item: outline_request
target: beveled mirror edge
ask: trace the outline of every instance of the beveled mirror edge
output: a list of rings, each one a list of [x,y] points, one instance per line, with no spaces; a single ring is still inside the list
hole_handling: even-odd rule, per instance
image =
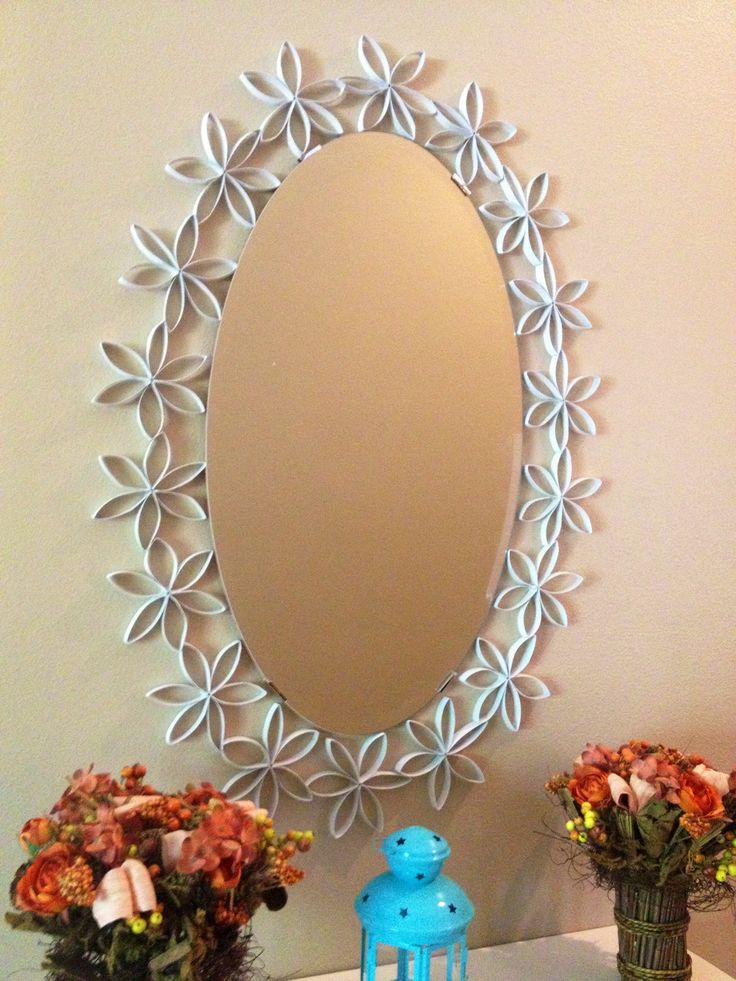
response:
[[[164,292],[162,320],[149,332],[144,356],[124,345],[102,344],[103,356],[118,378],[93,400],[100,404],[135,405],[146,445],[141,464],[126,456],[101,456],[101,467],[123,491],[102,504],[93,517],[101,519],[132,515],[145,569],[110,573],[109,580],[140,603],[123,637],[130,644],[159,630],[177,658],[180,680],[151,689],[148,696],[178,710],[165,735],[173,745],[205,729],[215,749],[236,771],[225,787],[235,797],[250,795],[275,811],[281,791],[299,800],[331,797],[330,830],[337,838],[349,830],[357,816],[374,831],[384,826],[379,793],[426,775],[430,802],[438,809],[446,802],[454,777],[480,783],[484,772],[466,752],[496,715],[512,731],[520,726],[522,699],[544,699],[551,693],[544,682],[527,673],[542,622],[566,627],[568,614],[559,596],[578,587],[583,577],[557,570],[560,536],[592,530],[583,501],[601,487],[598,478],[573,479],[570,446],[579,436],[595,434],[595,421],[582,405],[598,388],[597,376],[571,378],[563,344],[565,332],[589,329],[590,321],[575,304],[588,286],[584,279],[559,285],[540,230],[559,228],[569,221],[563,212],[543,206],[549,179],[544,172],[523,185],[494,149],[515,135],[513,125],[483,121],[483,97],[475,81],[465,86],[456,107],[432,101],[411,86],[424,65],[424,51],[401,59],[391,67],[379,43],[362,35],[357,52],[366,76],[322,81],[319,101],[286,80],[302,77],[298,51],[286,41],[279,52],[276,77],[247,71],[240,78],[249,93],[273,106],[258,130],[244,134],[231,148],[220,119],[208,112],[200,125],[205,158],[180,158],[167,165],[169,175],[203,188],[171,245],[144,227],[132,226],[131,235],[145,261],[120,279],[123,286]],[[172,412],[196,426],[205,408],[194,381],[206,368],[209,353],[168,356],[191,320],[219,322],[221,306],[214,282],[227,279],[236,266],[232,259],[202,259],[197,253],[200,223],[225,214],[247,231],[257,216],[252,199],[278,186],[278,178],[262,167],[246,166],[255,151],[281,140],[297,160],[309,152],[314,133],[338,138],[345,130],[332,108],[348,94],[359,103],[356,131],[380,125],[416,142],[426,119],[440,124],[424,145],[450,161],[457,182],[473,195],[482,183],[501,192],[479,208],[481,215],[498,229],[494,243],[515,305],[524,383],[531,400],[524,417],[524,478],[533,496],[521,504],[505,562],[508,584],[497,591],[472,661],[466,660],[421,715],[392,730],[345,742],[294,719],[268,683],[240,667],[244,647],[232,625],[218,654],[213,653],[223,635],[202,628],[227,607],[214,593],[197,587],[213,573],[208,532],[187,533],[208,524],[195,495],[181,491],[202,471],[202,461],[172,465]],[[259,724],[253,711],[245,713],[246,736],[233,731],[233,722],[246,706],[262,699],[268,706]],[[548,372],[540,371],[527,343],[533,333],[549,363]],[[541,444],[546,450],[544,465],[531,462]],[[514,278],[517,255],[528,277]],[[538,542],[527,544],[529,529],[538,531]],[[274,107],[273,87],[283,94]],[[188,538],[194,544],[171,546]]]

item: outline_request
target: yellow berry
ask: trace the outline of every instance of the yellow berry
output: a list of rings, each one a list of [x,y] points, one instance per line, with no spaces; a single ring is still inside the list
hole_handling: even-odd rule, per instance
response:
[[[163,916],[160,911],[156,910],[150,914],[149,921],[152,926],[159,926],[163,921]]]
[[[585,815],[584,824],[585,828],[589,830],[595,826],[596,820],[594,816],[590,813]]]
[[[271,827],[266,827],[263,833],[263,837],[267,840],[272,840],[275,836],[275,830]]]
[[[578,835],[578,841],[583,844],[587,841],[588,837],[586,832],[580,832]]]
[[[577,827],[582,827],[584,823],[583,818],[579,817],[575,818],[574,822]]]
[[[130,927],[131,931],[135,934],[140,934],[145,931],[147,925],[145,919],[139,916],[134,918],[130,923]]]
[[[592,810],[592,806],[589,801],[585,801],[580,804],[580,810],[584,815]]]
[[[135,857],[138,853],[138,846],[132,843],[128,848],[128,857]]]
[[[725,882],[727,878],[727,870],[719,868],[715,873],[715,877],[718,882]]]
[[[728,874],[729,875],[733,877],[736,876],[736,862],[732,862],[734,863],[729,863],[727,870]]]
[[[574,830],[575,826],[575,824],[573,820],[568,820],[565,825],[566,830],[569,832]]]

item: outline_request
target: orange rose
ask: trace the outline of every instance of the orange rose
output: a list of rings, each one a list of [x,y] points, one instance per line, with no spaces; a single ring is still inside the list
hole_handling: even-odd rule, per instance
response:
[[[16,885],[15,903],[18,908],[46,916],[52,916],[67,908],[71,904],[60,894],[59,876],[72,865],[75,855],[67,844],[55,843],[39,853]]]
[[[724,817],[725,813],[722,799],[716,788],[695,774],[685,772],[680,778],[680,786],[677,795],[679,804],[686,813],[712,820]]]
[[[47,845],[55,838],[56,827],[47,817],[29,819],[24,825],[19,835],[19,839],[22,847],[32,858],[42,848]]]
[[[573,775],[568,784],[568,788],[574,799],[579,803],[589,802],[594,808],[609,803],[612,799],[607,777],[607,773],[592,765],[583,765],[575,768]]]

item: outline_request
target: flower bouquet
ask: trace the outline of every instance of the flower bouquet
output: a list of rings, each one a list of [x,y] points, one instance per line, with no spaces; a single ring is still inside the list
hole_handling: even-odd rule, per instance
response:
[[[162,794],[143,782],[146,768],[139,764],[122,768],[120,782],[107,773],[78,770],[48,816],[30,818],[20,832],[20,842],[30,858],[18,869],[11,887],[11,900],[19,911],[5,914],[11,927],[46,933],[53,937],[43,964],[48,981],[243,981],[251,979],[253,959],[251,918],[261,904],[274,911],[283,908],[287,898],[286,888],[304,876],[290,862],[296,852],[308,851],[314,836],[309,832],[277,833],[267,812],[248,801],[230,801],[210,784],[190,785],[182,793]]]
[[[736,769],[731,774],[713,769],[702,757],[644,741],[631,741],[615,749],[589,743],[574,763],[573,772],[557,773],[544,786],[562,806],[567,817],[566,830],[576,868],[580,857],[586,859],[587,873],[598,884],[616,890],[615,915],[619,930],[619,970],[623,978],[687,978],[691,976],[686,946],[687,909],[713,909],[733,903],[736,892]]]

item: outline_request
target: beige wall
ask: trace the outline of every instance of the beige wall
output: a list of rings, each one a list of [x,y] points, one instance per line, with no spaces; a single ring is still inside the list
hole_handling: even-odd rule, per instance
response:
[[[120,636],[132,606],[105,583],[106,572],[138,563],[128,525],[93,524],[88,517],[110,491],[95,456],[132,446],[129,414],[92,408],[89,399],[109,379],[96,348],[101,338],[127,342],[140,336],[146,302],[118,288],[116,277],[137,261],[126,230],[131,220],[169,231],[185,214],[189,192],[162,174],[167,159],[198,151],[198,119],[209,109],[232,121],[257,121],[237,75],[246,68],[271,69],[278,43],[288,37],[303,50],[314,73],[355,73],[355,39],[365,30],[402,53],[422,46],[431,54],[425,86],[436,97],[452,98],[472,78],[491,90],[490,114],[516,123],[522,131],[507,154],[515,170],[528,177],[545,168],[554,176],[555,202],[576,216],[571,228],[554,235],[563,277],[587,276],[595,285],[585,306],[597,327],[573,346],[580,367],[605,377],[595,408],[602,434],[580,453],[580,473],[604,476],[607,486],[591,507],[597,532],[573,545],[571,565],[588,579],[571,600],[570,629],[546,632],[538,668],[555,697],[532,708],[519,735],[495,729],[477,749],[489,773],[486,785],[455,792],[443,813],[432,813],[419,785],[388,796],[387,822],[427,822],[453,841],[450,872],[463,882],[479,910],[471,937],[474,946],[609,923],[607,898],[572,882],[536,834],[547,809],[541,787],[548,773],[569,761],[587,737],[616,742],[634,736],[659,739],[710,755],[723,767],[735,762],[733,646],[734,330],[734,123],[736,8],[731,0],[603,2],[500,0],[467,3],[377,2],[104,2],[7,0],[0,8],[3,40],[2,162],[3,500],[3,734],[2,881],[7,883],[19,858],[12,839],[21,822],[54,800],[64,774],[93,759],[102,769],[143,758],[160,786],[177,786],[194,777],[222,781],[229,772],[200,742],[169,750],[162,741],[169,714],[143,699],[144,690],[171,679],[171,662],[158,642],[125,648]],[[273,974],[310,973],[354,964],[358,955],[351,897],[381,863],[360,831],[336,844],[327,835],[323,810],[284,812],[283,822],[313,823],[322,835],[309,863],[310,874],[283,915],[259,914],[258,929]],[[726,914],[694,917],[693,948],[736,976],[736,928]],[[30,979],[38,959],[33,939],[2,932],[2,975]]]

